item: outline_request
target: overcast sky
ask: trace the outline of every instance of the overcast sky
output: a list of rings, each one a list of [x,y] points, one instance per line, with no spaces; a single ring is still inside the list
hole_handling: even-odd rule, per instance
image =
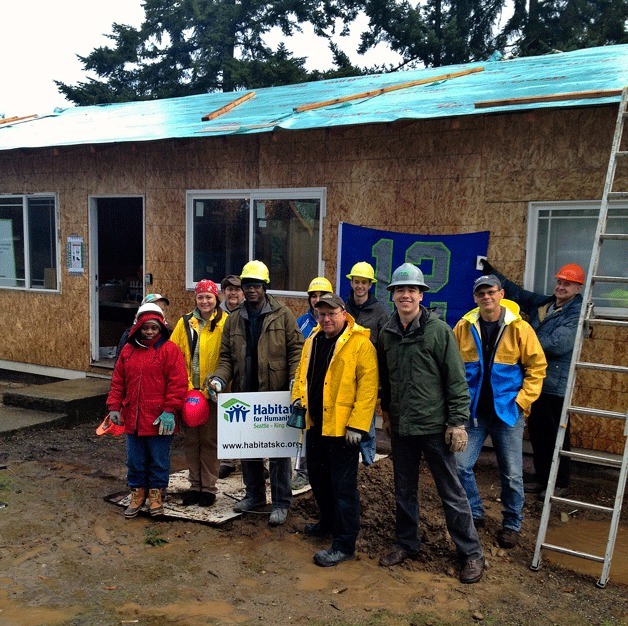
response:
[[[111,26],[114,22],[139,26],[144,15],[140,0],[16,0],[2,10],[0,22],[0,116],[10,117],[50,113],[57,107],[71,106],[59,92],[53,81],[58,79],[68,85],[87,79],[77,55],[85,56],[96,47],[112,43],[104,36],[112,32]],[[285,44],[298,56],[309,56],[308,69],[327,69],[331,63],[331,55],[324,46],[317,45],[307,34]],[[353,61],[363,65],[391,62],[395,56],[380,49],[360,59],[350,54]],[[356,38],[339,42],[342,49],[348,53],[357,45]]]

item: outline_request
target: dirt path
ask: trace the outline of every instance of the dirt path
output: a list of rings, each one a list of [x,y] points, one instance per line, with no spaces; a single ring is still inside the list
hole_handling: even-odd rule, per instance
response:
[[[315,510],[310,495],[299,497],[287,525],[271,530],[264,515],[250,515],[219,528],[182,521],[157,522],[146,517],[125,521],[122,509],[104,501],[102,497],[125,488],[124,445],[121,439],[95,437],[92,424],[65,430],[21,432],[0,441],[0,461],[10,467],[0,472],[0,499],[9,505],[0,510],[0,625],[188,624],[371,624],[376,625],[421,624],[628,624],[628,577],[625,558],[617,558],[617,574],[603,591],[593,584],[601,570],[596,563],[591,577],[547,565],[538,573],[529,570],[541,505],[534,500],[528,501],[521,545],[510,551],[498,550],[492,541],[499,526],[498,477],[490,455],[481,456],[480,487],[488,505],[488,526],[480,531],[490,567],[480,584],[464,586],[457,581],[453,548],[445,532],[440,505],[428,474],[422,474],[421,492],[424,540],[424,559],[393,569],[378,568],[377,559],[394,540],[391,462],[387,459],[360,473],[363,514],[357,560],[324,570],[312,564],[312,553],[328,545],[304,537],[299,531]],[[576,532],[580,523],[590,532],[599,521],[578,513],[562,524],[557,518],[554,533]],[[620,531],[620,555],[627,555],[626,519]],[[183,459],[175,445],[173,471],[183,468]],[[594,484],[602,498],[610,498],[610,485]],[[591,490],[591,482],[575,483],[575,489]],[[622,560],[624,585],[620,583]]]

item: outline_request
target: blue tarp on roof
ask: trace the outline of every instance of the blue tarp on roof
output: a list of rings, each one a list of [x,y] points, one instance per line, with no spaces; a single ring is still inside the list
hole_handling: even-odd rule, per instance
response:
[[[619,90],[628,84],[628,45],[616,45],[541,56],[520,58],[337,79],[254,90],[255,96],[211,121],[202,121],[202,117],[227,105],[248,92],[214,93],[152,101],[68,108],[58,113],[23,121],[0,125],[0,150],[90,144],[130,142],[268,132],[279,129],[299,130],[422,119],[516,111],[533,108],[590,106],[620,101],[618,96],[506,105],[487,108],[476,108],[477,102],[543,96],[586,91]],[[470,71],[478,68],[484,69],[454,78],[427,83],[299,112],[294,109],[307,104],[344,98],[413,81],[435,78],[450,73]]]

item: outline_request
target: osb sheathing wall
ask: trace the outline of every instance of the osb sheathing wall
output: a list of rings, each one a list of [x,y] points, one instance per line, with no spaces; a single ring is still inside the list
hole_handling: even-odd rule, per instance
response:
[[[153,291],[167,294],[171,301],[168,316],[173,321],[192,307],[193,295],[185,290],[185,194],[187,190],[304,187],[327,188],[327,216],[323,225],[323,256],[327,277],[335,278],[337,230],[340,221],[378,228],[429,234],[446,234],[490,230],[489,259],[514,281],[521,281],[525,263],[527,213],[529,201],[593,200],[601,197],[616,116],[617,106],[547,110],[296,132],[277,132],[245,137],[196,138],[132,144],[83,146],[53,149],[11,151],[0,154],[0,193],[54,192],[59,194],[61,246],[72,233],[84,237],[88,247],[88,197],[143,194],[145,201],[146,229],[146,271],[154,275]],[[0,359],[79,370],[90,369],[88,273],[70,277],[63,259],[60,294],[0,290],[2,333]],[[603,427],[574,424],[573,444],[617,452],[618,431],[606,423]],[[618,385],[610,376],[599,376],[580,395],[606,402],[609,389]],[[614,332],[592,338],[593,346],[610,344],[625,363],[625,339]],[[307,308],[304,299],[293,299],[287,302],[299,314]],[[622,390],[614,410],[625,410],[625,386]]]

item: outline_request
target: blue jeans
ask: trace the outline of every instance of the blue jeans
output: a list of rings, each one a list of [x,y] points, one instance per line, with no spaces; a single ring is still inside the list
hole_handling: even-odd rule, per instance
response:
[[[292,499],[291,481],[292,471],[291,458],[269,458],[270,473],[271,495],[273,508],[289,509]],[[262,503],[266,501],[266,483],[264,475],[263,459],[242,459],[241,463],[243,478],[246,489],[246,497],[257,503]]]
[[[320,514],[319,525],[332,531],[332,549],[348,554],[354,554],[356,541],[360,526],[360,502],[357,484],[359,457],[359,446],[351,446],[346,444],[344,437],[336,437],[322,436],[321,431],[315,428],[309,428],[306,440],[306,454],[310,483]]]
[[[126,439],[127,463],[127,480],[130,488],[156,488],[163,489],[167,488],[169,482],[170,460],[170,452],[173,436],[163,435],[140,436],[128,433]]]
[[[376,451],[376,415],[374,412],[368,435],[363,436],[362,440],[360,443],[360,451],[362,455],[362,461],[363,465],[368,466],[374,463]]]
[[[447,529],[463,562],[482,557],[483,551],[473,521],[468,501],[457,475],[454,455],[445,443],[444,432],[433,435],[401,436],[393,432],[391,441],[392,445],[396,508],[396,528],[397,544],[412,556],[418,554],[420,549],[418,485],[419,481],[419,465],[423,454],[434,480],[444,510]]]
[[[484,518],[484,510],[473,470],[487,436],[491,437],[497,460],[501,485],[501,499],[503,507],[503,516],[502,527],[520,531],[523,518],[522,511],[524,501],[522,444],[524,427],[524,413],[520,412],[517,422],[511,428],[497,417],[477,416],[477,426],[471,421],[467,422],[468,446],[464,452],[456,454],[456,458],[460,480],[467,494],[474,519]]]

